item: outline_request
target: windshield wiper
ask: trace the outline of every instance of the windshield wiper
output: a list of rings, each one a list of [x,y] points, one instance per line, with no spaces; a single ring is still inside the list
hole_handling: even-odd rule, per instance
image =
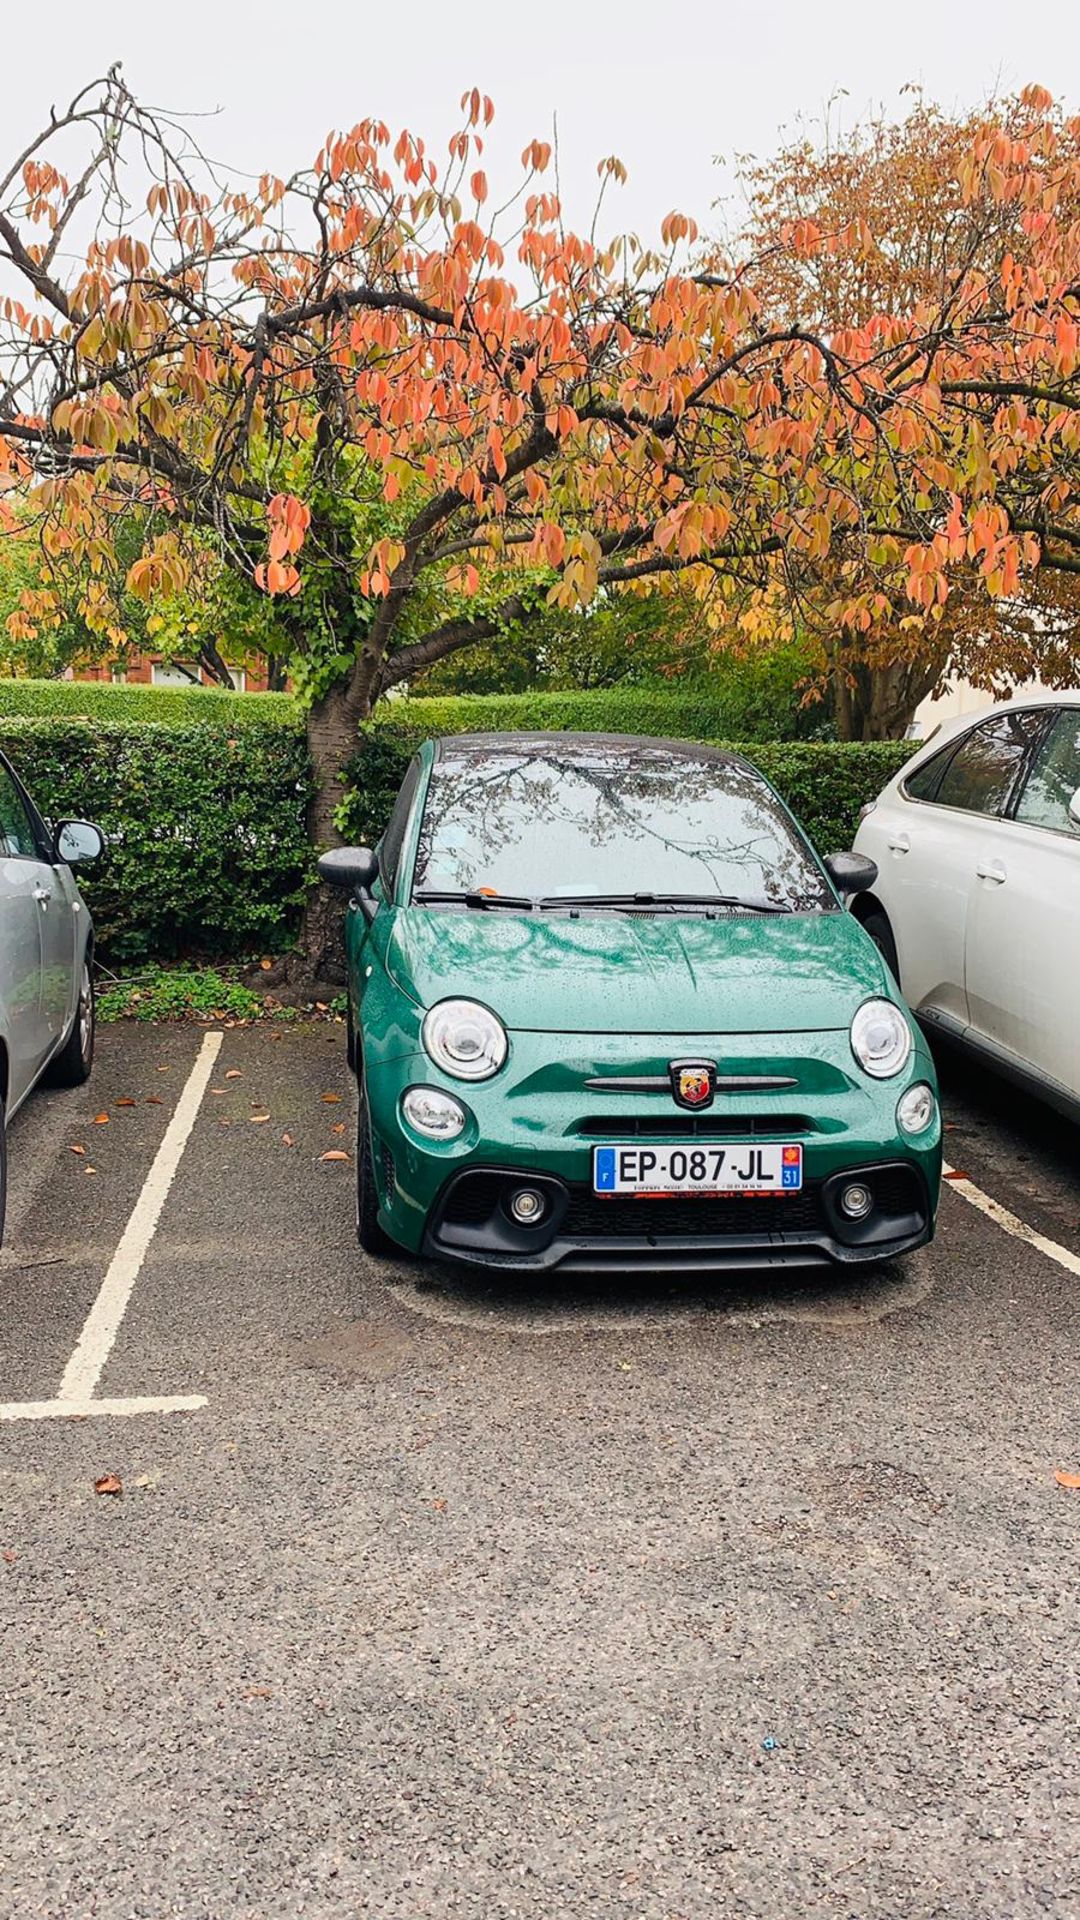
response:
[[[674,910],[681,906],[700,908],[732,907],[748,911],[771,914],[786,914],[794,909],[761,898],[719,894],[697,894],[639,892],[624,894],[567,895],[544,896],[537,903],[540,908],[581,907],[596,907],[616,909],[653,908]]]
[[[483,910],[503,908],[532,910],[537,903],[531,897],[487,892],[476,889],[461,891],[422,889],[414,892],[413,901],[419,904],[459,904],[471,909]]]

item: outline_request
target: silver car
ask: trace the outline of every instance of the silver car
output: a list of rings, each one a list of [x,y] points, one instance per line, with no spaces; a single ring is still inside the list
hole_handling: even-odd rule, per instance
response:
[[[46,824],[8,761],[0,754],[0,1238],[2,1242],[6,1197],[6,1123],[38,1080],[47,1075],[55,1084],[77,1085],[90,1074],[94,1048],[93,931],[91,920],[70,868],[98,856],[104,843],[98,829],[83,820]]]

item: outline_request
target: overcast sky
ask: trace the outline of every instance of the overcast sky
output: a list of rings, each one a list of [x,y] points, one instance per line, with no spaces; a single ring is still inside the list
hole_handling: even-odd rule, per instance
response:
[[[0,141],[6,156],[84,81],[119,59],[132,89],[157,106],[217,115],[198,129],[202,146],[236,170],[285,174],[313,158],[327,132],[373,114],[421,135],[442,155],[464,88],[475,84],[492,96],[498,115],[489,140],[489,171],[496,185],[518,175],[517,157],[528,138],[549,138],[553,113],[558,115],[562,191],[569,222],[584,223],[595,199],[597,159],[616,152],[629,169],[629,182],[610,202],[608,229],[632,229],[651,239],[664,213],[678,207],[707,227],[710,202],[731,189],[731,170],[716,167],[715,156],[769,151],[800,117],[818,121],[838,88],[848,91],[840,111],[850,117],[877,103],[902,113],[901,86],[914,81],[946,106],[969,107],[994,90],[1038,80],[1080,110],[1080,4],[1068,0],[908,0],[900,8],[868,0],[718,4],[663,0],[517,0],[517,4],[404,0],[373,7],[360,0],[172,0],[54,0],[48,9],[5,2],[2,28],[6,82]]]

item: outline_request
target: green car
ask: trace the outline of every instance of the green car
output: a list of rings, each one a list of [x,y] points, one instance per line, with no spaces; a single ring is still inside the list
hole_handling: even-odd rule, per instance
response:
[[[848,852],[820,861],[781,799],[749,761],[730,753],[675,741],[612,735],[464,735],[424,744],[409,767],[379,847],[334,849],[319,860],[323,880],[348,890],[349,1053],[359,1084],[358,1239],[372,1253],[400,1250],[511,1272],[865,1266],[917,1249],[932,1237],[941,1173],[941,1126],[933,1062],[881,956],[842,900],[875,880],[875,863]]]

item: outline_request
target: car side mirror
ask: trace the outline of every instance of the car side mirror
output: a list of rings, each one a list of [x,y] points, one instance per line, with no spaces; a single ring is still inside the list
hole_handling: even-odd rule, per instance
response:
[[[97,826],[89,822],[77,820],[58,823],[53,830],[53,861],[73,867],[99,858],[104,851],[105,843],[104,836]]]
[[[318,859],[318,875],[324,883],[338,889],[361,895],[369,894],[379,871],[377,855],[369,847],[337,847],[326,851]]]
[[[1080,829],[1080,787],[1073,794],[1068,804],[1069,818]]]
[[[840,894],[848,896],[866,891],[874,885],[878,877],[878,866],[874,860],[853,851],[840,851],[826,857],[823,864],[829,877]]]

